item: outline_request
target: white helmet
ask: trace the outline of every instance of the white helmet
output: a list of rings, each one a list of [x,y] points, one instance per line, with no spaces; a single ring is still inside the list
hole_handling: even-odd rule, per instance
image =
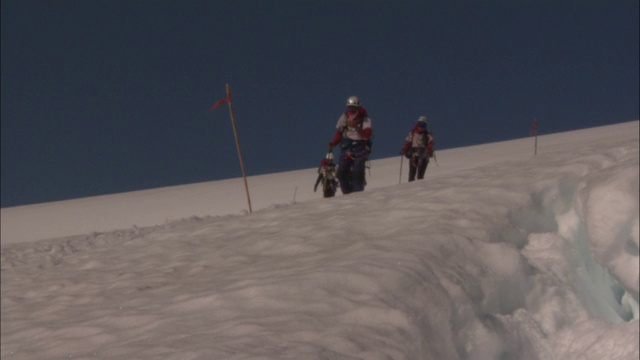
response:
[[[428,118],[425,116],[420,116],[417,121],[418,122],[425,122],[423,123],[428,124]]]
[[[358,97],[356,96],[350,96],[347,100],[347,106],[360,107],[360,101]]]

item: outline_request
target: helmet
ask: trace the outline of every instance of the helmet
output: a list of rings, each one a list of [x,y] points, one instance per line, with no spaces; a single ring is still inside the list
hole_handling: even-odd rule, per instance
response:
[[[360,107],[360,101],[358,97],[356,96],[350,96],[347,100],[347,106],[358,107]]]
[[[428,124],[428,118],[425,116],[420,116],[417,121],[418,122],[425,122],[423,123]]]
[[[333,160],[333,153],[329,152],[330,153],[327,153],[325,158],[328,160]]]

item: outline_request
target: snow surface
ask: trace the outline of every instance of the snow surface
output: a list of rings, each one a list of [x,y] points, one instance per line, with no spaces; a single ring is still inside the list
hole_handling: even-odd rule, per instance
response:
[[[639,121],[615,125],[544,136],[538,138],[538,156],[533,156],[533,137],[437,152],[424,180],[406,184],[406,159],[400,181],[400,157],[373,161],[365,192],[325,200],[312,191],[317,168],[252,177],[248,179],[254,213],[249,214],[242,178],[5,209],[2,208],[1,359],[556,359],[639,359],[638,295],[639,291]]]

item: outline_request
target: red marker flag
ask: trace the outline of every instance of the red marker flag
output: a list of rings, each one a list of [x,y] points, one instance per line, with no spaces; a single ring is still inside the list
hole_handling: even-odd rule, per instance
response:
[[[214,103],[214,105],[207,111],[210,113],[214,110],[219,106],[230,101],[230,96],[228,97],[220,100]]]
[[[537,129],[538,127],[537,120],[535,117],[534,119],[530,129],[530,136],[537,134]]]

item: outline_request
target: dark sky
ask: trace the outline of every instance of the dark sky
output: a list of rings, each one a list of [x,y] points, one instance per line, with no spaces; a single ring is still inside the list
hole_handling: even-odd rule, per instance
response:
[[[317,167],[335,130],[335,125],[349,95],[358,95],[373,120],[374,140],[372,159],[398,156],[404,138],[419,115],[427,115],[439,149],[525,137],[535,116],[543,134],[635,120],[639,118],[639,1],[614,0],[592,1],[360,1],[340,0],[310,1],[78,0],[1,0],[1,203],[4,207],[237,177],[241,174],[227,105],[208,114],[209,106],[225,96],[225,84],[231,84],[233,104],[247,175]],[[309,187],[316,177],[310,173]]]

